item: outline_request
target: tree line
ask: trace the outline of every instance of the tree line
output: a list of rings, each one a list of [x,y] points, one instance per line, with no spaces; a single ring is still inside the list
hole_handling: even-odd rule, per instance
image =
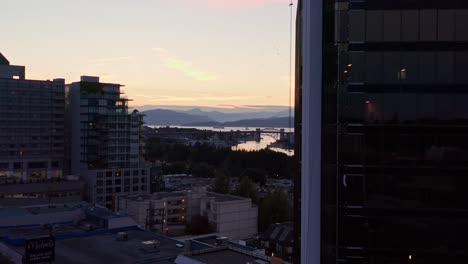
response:
[[[270,224],[289,221],[293,218],[287,193],[282,190],[277,190],[263,197],[259,196],[256,186],[261,186],[265,185],[267,178],[284,179],[292,179],[295,169],[293,157],[266,149],[257,151],[234,151],[229,148],[219,148],[206,144],[196,144],[192,146],[185,145],[172,140],[157,138],[151,138],[146,145],[146,159],[152,161],[161,160],[163,164],[161,169],[163,174],[179,174],[184,173],[199,177],[215,178],[212,188],[214,192],[250,198],[259,208],[258,227],[260,232],[265,231]],[[234,177],[240,182],[235,189],[231,190],[231,181]],[[196,226],[205,226],[196,223],[190,224],[190,230],[199,232]]]

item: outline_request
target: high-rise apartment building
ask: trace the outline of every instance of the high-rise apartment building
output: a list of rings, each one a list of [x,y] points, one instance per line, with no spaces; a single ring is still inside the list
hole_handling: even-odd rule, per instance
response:
[[[463,240],[468,234],[467,178],[468,170],[468,29],[468,2],[457,0],[436,1],[424,0],[347,0],[302,1],[303,7],[299,19],[303,30],[298,39],[302,44],[299,76],[302,93],[297,94],[302,104],[302,120],[297,120],[302,128],[302,192],[299,197],[301,202],[301,263],[465,263],[468,256],[468,250]]]
[[[143,115],[136,111],[128,112],[128,104],[130,100],[122,95],[120,84],[104,83],[99,82],[99,77],[82,76],[81,81],[66,85],[66,98],[69,127],[71,173],[85,178],[88,184],[88,199],[92,202],[98,203],[113,208],[117,196],[125,194],[144,194],[149,192],[149,168],[144,165],[141,153],[140,131],[143,123]]]
[[[25,66],[11,66],[9,62],[0,52],[0,180],[8,182],[19,182],[42,181],[63,177],[64,147],[64,79],[58,79],[51,81],[29,80],[25,79]]]

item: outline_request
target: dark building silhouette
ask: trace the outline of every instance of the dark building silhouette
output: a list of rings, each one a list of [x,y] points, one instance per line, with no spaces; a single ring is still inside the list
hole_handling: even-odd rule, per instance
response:
[[[9,61],[0,53],[0,183],[27,182],[53,180],[61,179],[64,175],[63,165],[64,155],[64,79],[44,80],[36,80],[26,79],[26,70],[25,66],[10,65]],[[24,198],[19,196],[15,198]]]
[[[264,233],[261,238],[261,243],[265,251],[265,255],[270,256],[276,256],[286,261],[292,261],[293,259],[294,234],[293,225],[290,223],[279,223],[270,225]]]
[[[302,128],[302,194],[295,199],[301,201],[301,235],[295,239],[301,242],[301,263],[466,263],[468,248],[464,241],[468,234],[468,191],[468,73],[468,1],[385,0],[325,1],[304,1],[298,17],[302,32],[298,37],[303,46],[297,51],[301,58],[296,100],[302,103],[302,119],[297,120],[296,129]]]

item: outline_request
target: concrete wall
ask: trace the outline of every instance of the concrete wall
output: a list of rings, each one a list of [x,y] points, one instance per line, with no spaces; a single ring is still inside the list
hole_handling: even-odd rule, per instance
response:
[[[108,228],[110,229],[126,227],[137,226],[137,223],[130,217],[115,217],[117,218],[112,218],[108,220]]]
[[[202,216],[205,212],[208,215],[209,221],[216,225],[216,232],[231,239],[241,239],[256,234],[258,231],[257,227],[258,215],[258,208],[253,205],[250,199],[246,199],[233,201],[219,202],[212,199],[203,198],[201,201],[201,205]],[[210,203],[210,208],[206,207],[207,203]]]
[[[322,128],[322,45],[323,19],[323,1],[304,1],[303,12],[303,53],[302,80],[303,86],[302,109],[303,116],[302,121],[302,161],[301,165],[302,177],[301,194],[302,192],[301,205],[301,263],[320,263],[321,241],[321,174]]]

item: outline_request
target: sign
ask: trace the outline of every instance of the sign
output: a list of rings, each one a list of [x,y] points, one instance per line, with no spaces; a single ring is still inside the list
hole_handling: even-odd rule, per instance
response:
[[[55,238],[51,236],[47,236],[49,237],[45,237],[27,240],[25,248],[25,254],[23,260],[23,264],[33,264],[46,263],[50,263],[54,260],[55,256]]]

